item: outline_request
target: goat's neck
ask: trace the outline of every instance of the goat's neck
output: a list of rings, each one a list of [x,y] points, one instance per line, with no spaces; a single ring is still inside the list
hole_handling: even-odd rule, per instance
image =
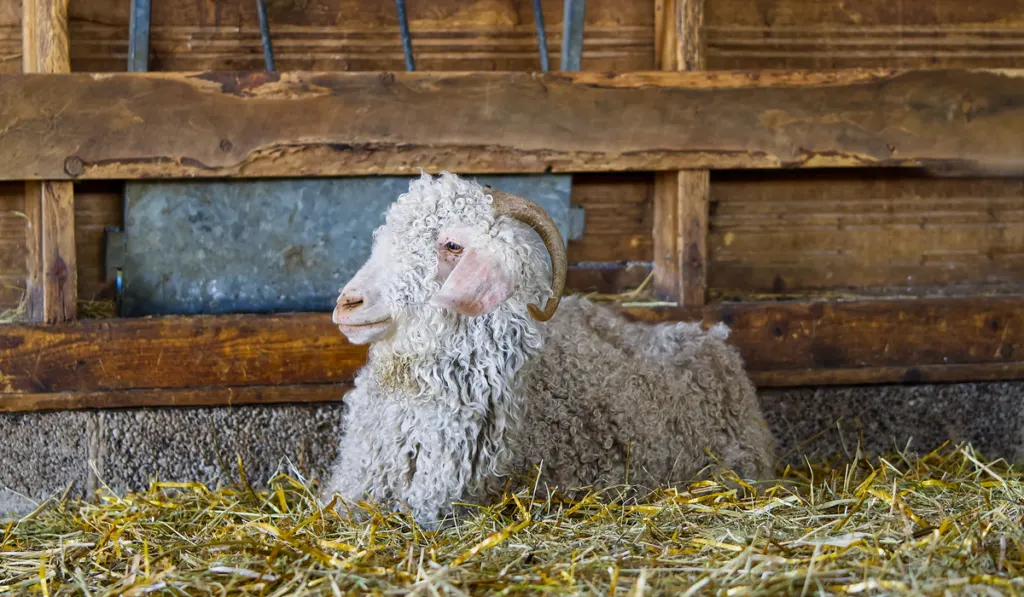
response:
[[[524,366],[541,348],[541,335],[530,317],[500,310],[484,317],[441,320],[435,317],[419,319],[409,318],[396,335],[371,347],[368,372],[382,390],[410,406],[427,405],[443,408],[453,413],[485,415],[497,408],[516,408],[518,380]]]

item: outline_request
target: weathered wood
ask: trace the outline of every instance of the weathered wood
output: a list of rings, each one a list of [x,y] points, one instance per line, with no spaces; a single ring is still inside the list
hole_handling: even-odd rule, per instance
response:
[[[567,274],[566,287],[568,292],[572,292],[584,294],[594,293],[609,294],[620,294],[635,290],[645,282],[651,273],[652,269],[649,263],[619,263],[600,262],[594,263],[570,264]]]
[[[70,42],[68,34],[68,0],[25,0],[22,4],[22,58],[23,72],[32,73],[70,73]]]
[[[679,201],[682,177],[680,172],[657,172],[654,178],[654,197],[653,212],[654,224],[652,234],[653,250],[654,292],[661,298],[672,301],[679,301],[682,273],[682,246]]]
[[[125,404],[131,394],[102,396],[96,392],[163,391],[137,394],[153,404],[190,399],[207,404],[219,398],[180,398],[197,395],[202,388],[236,389],[250,387],[247,392],[268,392],[255,386],[349,383],[366,358],[365,347],[349,345],[324,313],[316,314],[178,317],[77,322],[64,326],[12,325],[0,327],[0,397],[21,408],[32,408],[33,396],[73,404],[77,396],[90,405]],[[834,302],[724,303],[696,309],[623,308],[628,317],[654,321],[702,319],[706,324],[723,321],[732,327],[730,342],[738,348],[752,377],[763,386],[921,381],[965,381],[977,379],[1012,379],[1024,376],[1024,299],[1017,297]],[[297,390],[279,393],[281,401],[301,393]]]
[[[582,262],[650,262],[652,258],[653,196],[653,180],[650,173],[629,173],[625,174],[583,174],[573,176],[572,203],[585,209],[585,229],[582,239],[569,241],[568,254],[570,264]]]
[[[1024,71],[885,71],[806,72],[732,72],[676,73],[529,73],[268,73],[11,75],[0,78],[0,138],[8,157],[0,165],[0,179],[311,176],[370,174],[410,174],[447,169],[463,173],[506,172],[901,166],[1006,173],[1024,172],[1024,108]]]
[[[655,178],[655,225],[653,231],[654,253],[654,289],[663,298],[676,301],[682,306],[700,307],[705,303],[707,283],[707,239],[710,181],[708,170],[684,170],[674,173],[658,173]],[[657,0],[656,14],[666,23],[661,27],[665,33],[655,38],[666,45],[658,49],[662,70],[694,71],[703,69],[704,64],[702,33],[704,0]]]
[[[351,386],[347,384],[301,384],[296,385],[224,387],[62,392],[39,394],[0,394],[0,412],[16,412],[110,408],[232,406],[266,404],[303,403],[315,403],[340,401]]]
[[[408,19],[415,38],[414,50],[417,70],[513,71],[538,70],[538,54],[531,0],[431,0],[427,2],[407,2]],[[404,68],[394,3],[377,0],[319,0],[313,5],[268,3],[278,71],[312,70],[360,71]],[[154,4],[151,38],[152,70],[182,72],[236,70],[263,70],[255,2],[243,0],[172,0]],[[586,8],[586,34],[584,42],[584,64],[588,69],[607,71],[649,70],[652,66],[651,43],[653,31],[650,5],[632,0],[588,0]],[[72,4],[72,58],[75,71],[105,72],[123,70],[127,24],[127,7],[108,0],[76,0]],[[552,68],[559,71],[563,0],[542,0]]]
[[[27,292],[26,309],[29,320],[57,323],[75,320],[77,300],[77,273],[74,231],[74,199],[72,183],[47,180],[27,182],[25,188]],[[22,21],[23,41],[23,71],[27,73],[70,73],[70,43],[68,35],[68,0],[24,0]]]
[[[947,179],[908,176],[904,171],[811,170],[799,172],[714,172],[711,196],[714,208],[709,239],[709,289],[741,293],[778,293],[837,292],[863,294],[921,295],[958,286],[960,292],[989,293],[1001,286],[1024,283],[1024,186],[1019,179]]]
[[[709,216],[710,172],[706,170],[685,170],[678,173],[677,199],[678,227],[678,260],[679,282],[677,294],[680,305],[697,307],[703,305],[706,300],[708,260],[707,241]]]
[[[0,326],[0,393],[39,393],[141,389],[324,383],[341,383],[351,380],[365,358],[365,348],[351,346],[330,322],[330,314],[179,317],[132,319],[86,320],[63,326],[11,325]]]
[[[722,321],[731,326],[730,342],[739,348],[750,370],[759,374],[764,384],[781,385],[915,381],[928,381],[934,376],[941,381],[967,381],[977,373],[982,379],[991,379],[1000,371],[1010,379],[1024,374],[1024,358],[1020,355],[1024,340],[1024,301],[1021,296],[926,299],[891,299],[842,302],[815,301],[732,303],[709,305],[700,311],[705,322]],[[649,321],[671,321],[689,316],[693,310],[656,308],[624,310],[631,317]]]
[[[1018,0],[987,0],[983,2],[966,2],[960,0],[776,0],[714,0],[708,4],[707,33],[709,69],[773,69],[777,68],[810,69],[858,67],[944,68],[1024,67],[1024,39],[1020,25],[1024,18],[1024,5]]]

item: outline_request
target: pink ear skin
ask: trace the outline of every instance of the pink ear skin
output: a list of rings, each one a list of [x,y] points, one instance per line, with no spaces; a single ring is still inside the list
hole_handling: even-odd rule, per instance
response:
[[[463,316],[475,317],[489,313],[510,296],[512,291],[512,277],[497,254],[468,248],[439,291],[431,300],[432,304],[455,311]]]

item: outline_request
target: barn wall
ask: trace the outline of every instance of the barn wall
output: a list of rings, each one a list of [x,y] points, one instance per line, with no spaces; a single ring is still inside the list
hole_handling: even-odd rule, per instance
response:
[[[278,70],[405,70],[393,3],[374,0],[321,0],[307,3],[267,3]],[[409,4],[408,12],[418,70],[537,70],[539,62],[531,0],[434,0]],[[151,36],[151,71],[260,70],[264,68],[255,2],[177,0],[153,5]],[[587,237],[569,244],[572,262],[651,261],[652,195],[651,174],[621,176],[591,175],[577,176],[573,202],[587,209]],[[654,3],[619,0],[592,0],[588,1],[583,63],[586,70],[618,71],[653,70]],[[69,5],[72,70],[105,72],[126,70],[129,4],[128,0],[77,0]],[[85,300],[111,294],[103,275],[103,228],[121,225],[120,192],[116,185],[76,185],[76,240],[80,270],[79,295]],[[25,273],[22,207],[22,184],[0,182],[0,242],[4,250],[0,262],[0,309],[13,306],[20,296]],[[20,2],[0,0],[0,73],[20,71]],[[558,69],[561,39],[561,0],[547,0],[543,3],[552,69]],[[580,278],[582,291],[638,285],[646,272],[628,276],[600,272]]]
[[[1024,184],[1020,179],[933,180],[895,172],[856,170],[848,172],[714,172],[712,178],[709,283],[712,294],[723,297],[776,294],[994,292],[1016,287],[1023,281],[1024,225],[1020,207]],[[148,473],[166,480],[213,480],[233,474],[233,456],[240,453],[252,478],[262,481],[285,456],[315,476],[333,457],[330,438],[337,437],[340,405],[38,413],[0,416],[0,512],[16,491],[39,498],[71,481],[81,490],[98,485],[89,463],[117,490],[144,487]],[[707,0],[708,68],[839,68],[863,66],[938,67],[1024,67],[1024,0],[977,2],[953,0]],[[1024,462],[1024,382],[778,390],[761,393],[764,410],[789,459],[799,452],[825,456],[861,443],[871,453],[911,444],[927,450],[948,439],[973,442],[988,455]],[[269,3],[279,69],[359,70],[404,68],[391,3],[372,0],[316,0],[298,3]],[[408,6],[420,69],[535,69],[533,26],[528,0],[434,0]],[[254,2],[177,0],[154,4],[153,70],[261,69],[262,63]],[[570,244],[573,262],[650,262],[653,184],[650,174],[576,176],[574,200],[587,209],[586,237]],[[637,70],[653,68],[653,2],[590,0],[583,65],[586,70]],[[127,51],[128,0],[77,0],[72,3],[72,59],[74,70],[123,70]],[[76,185],[76,209],[81,295],[87,299],[103,289],[103,226],[120,224],[120,192],[115,184]],[[21,184],[0,184],[0,307],[14,303],[24,274]],[[0,0],[0,73],[18,70],[20,50],[19,2]],[[581,289],[634,287],[647,272],[642,266],[629,271],[604,270],[578,279]],[[544,0],[553,65],[557,69],[561,0]]]
[[[955,285],[962,292],[995,292],[1024,281],[1024,219],[1019,206],[1024,187],[1020,179],[945,180],[860,170],[847,172],[713,172],[708,281],[713,298],[773,294],[928,294]],[[708,68],[1017,67],[1024,65],[1024,0],[966,3],[959,0],[708,0],[705,30]],[[278,69],[360,70],[404,68],[392,3],[369,0],[321,0],[268,4]],[[418,69],[529,70],[538,66],[530,0],[432,0],[408,5]],[[263,66],[255,3],[238,0],[207,2],[176,0],[154,4],[151,53],[153,70],[260,70]],[[650,174],[576,176],[574,201],[587,209],[586,237],[569,245],[572,262],[651,262],[653,180]],[[587,70],[645,70],[654,68],[654,3],[625,0],[589,0],[583,66]],[[128,0],[77,0],[70,5],[73,70],[123,71],[127,59]],[[103,227],[121,223],[117,186],[78,185],[76,199],[80,297],[93,298],[105,291],[102,267]],[[15,304],[24,283],[24,253],[21,184],[0,183],[0,309]],[[20,69],[20,2],[4,0],[0,1],[0,73]],[[574,290],[620,291],[640,284],[647,272],[645,264],[632,270],[574,271],[570,280]],[[561,0],[544,0],[552,68],[557,68],[561,31]]]

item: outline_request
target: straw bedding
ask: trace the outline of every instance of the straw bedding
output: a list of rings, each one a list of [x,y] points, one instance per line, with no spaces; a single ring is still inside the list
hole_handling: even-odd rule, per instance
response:
[[[93,504],[55,497],[26,517],[5,525],[0,552],[0,591],[50,595],[264,595],[417,594],[421,595],[522,594],[716,594],[732,596],[798,594],[946,594],[1011,595],[1024,591],[1024,478],[1001,461],[987,462],[968,445],[946,446],[922,457],[905,454],[780,471],[780,482],[745,488],[720,479],[656,491],[639,500],[621,501],[618,490],[592,494],[583,500],[534,499],[535,489],[507,494],[503,501],[436,533],[423,532],[404,515],[376,512],[368,523],[356,524],[315,498],[315,486],[297,474],[278,474],[265,489],[253,490],[243,475],[236,485],[210,489],[199,483],[153,483],[148,491],[120,496],[103,489]]]

